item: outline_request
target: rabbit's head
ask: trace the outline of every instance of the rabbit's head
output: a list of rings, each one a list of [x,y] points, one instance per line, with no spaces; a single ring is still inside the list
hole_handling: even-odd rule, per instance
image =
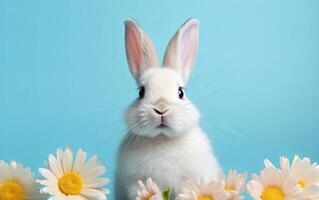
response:
[[[131,105],[126,112],[125,119],[130,133],[143,136],[154,137],[162,134],[171,137],[186,133],[192,129],[197,127],[200,115],[195,106],[187,99],[184,88],[194,65],[198,44],[198,28],[199,24],[196,19],[188,19],[175,34],[169,43],[165,53],[163,67],[159,63],[154,46],[149,38],[136,21],[130,19],[125,22],[125,39],[127,60],[131,71],[139,87],[139,96]]]

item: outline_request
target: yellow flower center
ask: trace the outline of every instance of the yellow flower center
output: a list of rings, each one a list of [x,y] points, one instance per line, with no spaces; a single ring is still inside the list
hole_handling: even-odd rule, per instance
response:
[[[156,195],[154,192],[151,192],[151,193],[147,195],[144,199],[145,200],[150,200],[152,197]]]
[[[71,172],[64,174],[58,181],[58,185],[61,192],[66,195],[77,195],[81,193],[83,186],[83,182],[82,177],[75,173]]]
[[[236,189],[234,187],[230,186],[226,186],[225,185],[224,190],[229,191],[235,191]]]
[[[0,185],[0,200],[24,200],[24,189],[22,185],[18,182],[14,180],[10,180],[12,181],[7,181]]]
[[[268,187],[266,187],[262,193],[261,198],[262,196],[262,200],[284,200],[284,196],[283,193],[280,188],[272,186]]]
[[[303,180],[301,180],[297,183],[303,188],[306,186],[306,182]]]
[[[198,196],[197,200],[215,200],[209,195],[201,195],[199,196]]]

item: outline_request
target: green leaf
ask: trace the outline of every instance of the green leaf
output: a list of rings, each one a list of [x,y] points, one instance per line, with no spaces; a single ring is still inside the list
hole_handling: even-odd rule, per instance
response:
[[[172,189],[168,188],[163,192],[163,200],[170,200],[170,196],[171,190]]]

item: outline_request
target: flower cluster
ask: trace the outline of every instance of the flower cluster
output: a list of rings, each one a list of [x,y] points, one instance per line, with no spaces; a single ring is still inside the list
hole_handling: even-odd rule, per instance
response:
[[[273,200],[319,200],[319,166],[315,163],[311,163],[310,158],[304,158],[302,159],[297,156],[295,156],[290,166],[289,158],[283,157],[280,158],[280,168],[276,168],[269,160],[265,160],[265,168],[260,172],[259,176],[255,174],[252,175],[252,179],[247,185],[247,190],[254,199]]]
[[[36,179],[35,175],[30,168],[22,166],[23,164],[12,161],[8,163],[0,160],[0,200],[40,200],[44,199],[57,200],[106,200],[110,191],[104,187],[109,183],[109,179],[102,177],[106,170],[105,166],[99,160],[96,155],[88,158],[87,153],[80,148],[75,155],[70,148],[62,149],[58,148],[56,155],[50,154],[46,162],[46,168],[40,168],[38,172],[42,175],[42,179]],[[280,157],[280,166],[276,167],[273,163],[266,159],[264,162],[265,166],[259,174],[253,174],[247,184],[246,181],[248,173],[239,173],[235,170],[230,170],[226,175],[221,172],[216,179],[203,177],[198,180],[189,180],[182,184],[182,192],[176,196],[176,200],[240,200],[244,199],[243,193],[246,189],[248,193],[254,200],[319,200],[319,165],[311,162],[309,158],[302,158],[295,156],[291,163],[286,157]],[[150,177],[144,182],[139,180],[137,184],[137,195],[136,200],[170,200],[170,187],[163,191],[160,188]]]
[[[7,163],[0,161],[0,200],[39,200],[43,199],[58,200],[66,199],[71,200],[106,200],[109,189],[103,188],[109,181],[109,179],[100,177],[106,172],[106,169],[95,155],[87,160],[87,153],[80,148],[75,156],[70,148],[58,149],[56,155],[50,154],[48,159],[46,162],[48,168],[40,168],[39,171],[43,178],[43,179],[36,180],[35,175],[29,168],[25,168],[22,164],[14,161]]]
[[[188,181],[184,185],[181,194],[177,195],[176,200],[242,200],[243,198],[242,194],[246,189],[250,196],[255,200],[319,200],[319,165],[316,163],[311,163],[310,158],[305,158],[301,159],[296,155],[290,165],[288,158],[284,157],[280,157],[280,168],[276,168],[268,159],[264,160],[265,168],[258,174],[253,174],[250,181],[246,184],[247,173],[240,174],[235,170],[230,170],[227,176],[222,173],[220,173],[217,179],[208,179],[204,177],[197,181]],[[138,182],[137,200],[169,200],[169,190],[166,190],[162,193],[156,183],[149,177],[145,186],[142,181]]]
[[[223,173],[219,173],[219,178],[216,180],[203,177],[196,181],[187,181],[183,186],[182,193],[177,196],[175,200],[239,200],[243,199],[242,193],[245,189],[247,173],[240,174],[235,170],[230,170],[226,177]],[[145,186],[142,181],[139,181],[138,184],[137,200],[169,200],[170,194],[169,196],[170,189],[166,190],[162,193],[156,183],[150,178],[146,182]]]

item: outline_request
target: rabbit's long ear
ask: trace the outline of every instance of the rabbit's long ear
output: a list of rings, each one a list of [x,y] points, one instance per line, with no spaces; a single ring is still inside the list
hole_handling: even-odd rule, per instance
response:
[[[185,83],[186,83],[190,75],[195,62],[198,47],[199,33],[199,23],[197,19],[188,19],[175,34],[169,43],[165,53],[163,64],[164,66],[176,69],[180,72]]]
[[[131,71],[135,79],[138,80],[139,76],[141,75],[143,71],[150,67],[159,67],[160,65],[157,56],[156,51],[151,41],[147,35],[142,29],[136,21],[132,19],[125,20],[125,41],[127,61]]]

